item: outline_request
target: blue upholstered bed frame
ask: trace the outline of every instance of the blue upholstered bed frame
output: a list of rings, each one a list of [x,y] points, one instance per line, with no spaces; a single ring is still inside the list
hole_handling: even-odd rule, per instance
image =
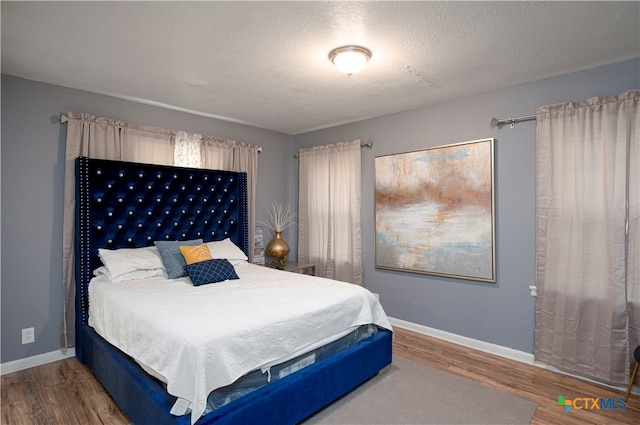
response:
[[[201,238],[207,241],[229,238],[247,253],[249,245],[247,229],[246,174],[242,173],[174,167],[84,158],[77,158],[76,169],[76,341],[76,357],[87,365],[127,416],[137,425],[190,424],[190,415],[175,417],[168,412],[176,399],[165,391],[163,385],[145,373],[137,363],[99,336],[88,324],[88,286],[93,270],[101,265],[98,255],[98,248],[118,249],[148,246],[156,240],[181,240]],[[196,424],[294,424],[303,420],[371,377],[391,362],[391,333],[383,330],[357,344],[261,388],[202,417]]]

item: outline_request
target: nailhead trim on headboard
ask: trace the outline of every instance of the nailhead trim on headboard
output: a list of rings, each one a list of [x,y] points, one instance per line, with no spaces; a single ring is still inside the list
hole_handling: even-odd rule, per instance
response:
[[[205,242],[229,238],[248,254],[247,201],[247,173],[142,164],[119,161],[100,160],[82,157],[77,159],[76,224],[76,313],[78,326],[88,324],[88,284],[93,274],[93,270],[101,265],[98,255],[98,248],[116,249],[141,247],[152,245],[154,240],[184,240],[202,238]]]

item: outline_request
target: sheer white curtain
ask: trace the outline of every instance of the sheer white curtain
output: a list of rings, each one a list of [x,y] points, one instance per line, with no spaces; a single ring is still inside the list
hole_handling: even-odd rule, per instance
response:
[[[203,162],[202,141],[202,136],[198,134],[193,134],[182,131],[177,131],[175,135],[174,148],[174,157],[173,164],[177,166],[200,168]]]
[[[579,103],[567,103],[541,107],[537,111],[537,240],[536,244],[537,288],[534,355],[536,359],[563,369],[614,384],[628,384],[632,352],[640,342],[640,239],[638,230],[640,189],[639,169],[640,165],[640,91],[634,90],[618,96],[595,98]]]
[[[75,159],[80,156],[102,159],[118,160],[165,165],[177,165],[181,166],[247,172],[248,187],[249,241],[253,241],[255,230],[255,199],[257,179],[257,158],[260,147],[233,141],[223,141],[200,135],[148,126],[143,126],[81,113],[69,112],[61,121],[67,123],[67,137],[66,141],[63,246],[63,328],[61,334],[61,345],[64,350],[75,345],[75,326],[74,225],[75,203]]]
[[[298,151],[299,163],[299,230],[298,253],[299,261],[316,264],[316,273],[321,276],[362,285],[361,222],[361,156],[360,139],[355,141],[304,149]]]

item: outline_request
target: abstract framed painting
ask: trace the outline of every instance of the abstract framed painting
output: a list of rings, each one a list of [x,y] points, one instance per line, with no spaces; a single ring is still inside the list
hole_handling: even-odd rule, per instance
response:
[[[375,181],[375,268],[427,274],[494,283],[496,279],[495,260],[494,138],[441,146],[417,151],[374,157]]]

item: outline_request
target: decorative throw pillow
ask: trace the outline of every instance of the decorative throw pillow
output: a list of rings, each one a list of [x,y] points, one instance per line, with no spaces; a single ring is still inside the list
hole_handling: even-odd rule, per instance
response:
[[[195,286],[199,286],[205,284],[219,282],[227,280],[239,279],[232,264],[225,259],[213,259],[209,260],[203,261],[184,266],[185,270]]]
[[[180,246],[191,246],[200,245],[204,242],[201,238],[196,240],[180,241],[154,241],[155,246],[158,248],[169,279],[175,279],[186,275],[184,268],[186,263],[180,251]]]
[[[212,259],[208,246],[204,244],[196,246],[179,246],[180,251],[184,258],[187,265],[203,261]]]
[[[212,241],[207,243],[212,259],[228,259],[233,265],[237,265],[248,260],[247,255],[236,245],[228,238],[221,241]]]

